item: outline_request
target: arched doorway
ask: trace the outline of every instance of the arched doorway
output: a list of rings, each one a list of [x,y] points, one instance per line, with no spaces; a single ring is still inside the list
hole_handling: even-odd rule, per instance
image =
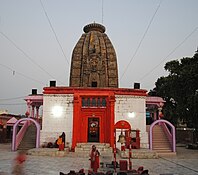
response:
[[[149,146],[152,151],[153,147],[153,137],[152,139],[153,133],[153,127],[158,124],[162,125],[165,129],[166,127],[166,134],[168,138],[171,143],[172,147],[172,151],[175,152],[176,152],[176,145],[175,132],[175,128],[170,122],[166,120],[160,119],[161,120],[157,120],[151,124],[149,134],[149,145],[151,146]],[[165,124],[166,124],[171,128],[171,132],[168,130]]]
[[[114,145],[115,149],[117,147],[116,144],[116,140],[118,140],[118,136],[117,132],[119,132],[119,138],[120,136],[120,135],[124,135],[125,140],[126,140],[124,148],[125,146],[126,148],[129,143],[131,141],[127,139],[130,139],[131,126],[128,122],[124,120],[121,120],[117,122],[116,123],[114,126]],[[122,144],[121,145],[122,147]]]
[[[29,126],[29,122],[27,121],[29,121],[35,124],[37,130],[36,139],[36,148],[39,148],[40,144],[40,126],[38,122],[33,119],[29,118],[23,118],[19,120],[14,124],[13,129],[12,144],[12,151],[16,151],[19,144],[28,126]],[[18,134],[19,134],[17,138],[17,127],[19,123],[23,122],[24,120],[25,122],[22,128],[21,129]]]
[[[125,120],[121,120],[119,121],[114,125],[114,129],[131,129],[131,125],[126,121]]]

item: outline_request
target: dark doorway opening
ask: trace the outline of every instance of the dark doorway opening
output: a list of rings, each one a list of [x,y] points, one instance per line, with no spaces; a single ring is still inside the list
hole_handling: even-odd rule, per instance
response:
[[[92,87],[97,87],[97,82],[92,82]]]
[[[99,125],[99,118],[88,118],[88,142],[99,142],[99,130],[100,132]]]

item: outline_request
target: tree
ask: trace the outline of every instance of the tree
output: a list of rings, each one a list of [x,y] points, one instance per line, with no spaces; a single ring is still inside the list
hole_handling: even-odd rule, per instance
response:
[[[155,95],[163,97],[166,102],[163,109],[164,115],[165,118],[177,126],[178,121],[184,121],[188,127],[195,127],[198,131],[198,50],[192,58],[187,57],[180,60],[175,60],[168,62],[164,65],[165,70],[169,72],[168,76],[164,77],[160,77],[155,84],[155,88],[149,92],[150,95],[155,94]]]

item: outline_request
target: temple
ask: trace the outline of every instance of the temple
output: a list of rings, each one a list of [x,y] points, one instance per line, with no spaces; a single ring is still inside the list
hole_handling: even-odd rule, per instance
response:
[[[93,23],[85,26],[83,30],[84,32],[74,48],[71,61],[70,82],[70,87],[45,87],[43,100],[45,104],[43,108],[43,124],[41,134],[41,143],[49,140],[52,136],[56,137],[58,133],[65,132],[67,140],[71,145],[72,149],[74,149],[78,143],[94,142],[105,143],[109,143],[113,148],[114,140],[114,125],[118,122],[124,120],[134,129],[141,130],[141,147],[148,148],[148,133],[146,132],[145,103],[146,95],[146,90],[134,89],[118,88],[118,74],[116,53],[112,44],[105,32],[105,28],[102,24]],[[51,112],[53,109],[60,110],[59,116]],[[136,115],[134,118],[130,116],[132,113]]]
[[[126,138],[132,138],[132,130],[135,134],[132,146],[137,149],[142,148],[155,148],[152,138],[155,124],[163,123],[170,124],[166,121],[161,120],[162,116],[162,107],[165,101],[158,97],[147,97],[147,90],[141,89],[139,83],[134,83],[134,87],[130,88],[118,88],[118,70],[116,54],[113,46],[105,31],[105,27],[100,24],[94,23],[86,25],[83,29],[83,33],[73,50],[70,71],[70,80],[69,87],[56,86],[56,81],[50,81],[49,87],[44,87],[42,95],[32,94],[25,98],[27,105],[27,115],[31,120],[36,118],[37,136],[36,146],[38,147],[45,143],[54,142],[63,131],[65,134],[65,141],[71,150],[75,151],[78,144],[85,143],[101,143],[108,144],[113,148],[120,137],[120,133],[124,135],[126,142],[124,141],[126,147],[133,141]],[[174,131],[174,127],[171,134],[168,130],[166,126],[163,126],[170,143],[169,151],[175,152]],[[14,135],[12,149],[17,150],[17,139]],[[39,120],[39,107],[43,106],[42,120]],[[147,118],[149,118],[151,129],[147,128]],[[37,129],[39,121],[41,125],[41,130]],[[36,116],[34,111],[36,108]],[[16,129],[14,126],[14,134]],[[122,147],[122,143],[118,146]],[[146,115],[148,112],[149,116]]]

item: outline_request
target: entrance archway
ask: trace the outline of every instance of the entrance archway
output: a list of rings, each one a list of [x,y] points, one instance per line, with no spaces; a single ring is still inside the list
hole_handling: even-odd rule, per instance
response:
[[[171,143],[172,147],[172,151],[175,152],[176,152],[176,147],[175,132],[175,128],[170,122],[166,120],[160,119],[161,120],[157,120],[151,124],[149,134],[150,138],[149,136],[149,143],[151,151],[153,148],[153,141],[152,143],[153,137],[152,139],[153,133],[153,127],[157,124],[162,124],[160,125],[167,124],[169,127],[170,125],[171,130],[171,134],[167,128],[167,133],[166,133],[168,136],[169,140]]]
[[[116,148],[117,132],[117,131],[121,132],[122,136],[124,131],[125,135],[124,137],[126,140],[125,146],[127,147],[128,144],[129,146],[130,138],[131,126],[128,122],[124,120],[121,120],[117,122],[114,126],[114,147]]]
[[[131,125],[126,121],[125,120],[121,120],[119,121],[114,125],[114,129],[131,129]]]
[[[40,126],[38,122],[33,119],[29,118],[23,118],[19,120],[14,124],[13,129],[12,144],[12,151],[16,151],[17,149],[18,144],[17,146],[17,140],[16,136],[17,132],[16,134],[17,130],[17,127],[20,122],[27,121],[23,124],[25,125],[21,128],[22,131],[24,127],[24,133],[25,131],[29,125],[28,122],[29,121],[33,122],[35,125],[37,129],[36,140],[36,148],[39,148],[40,144]]]

